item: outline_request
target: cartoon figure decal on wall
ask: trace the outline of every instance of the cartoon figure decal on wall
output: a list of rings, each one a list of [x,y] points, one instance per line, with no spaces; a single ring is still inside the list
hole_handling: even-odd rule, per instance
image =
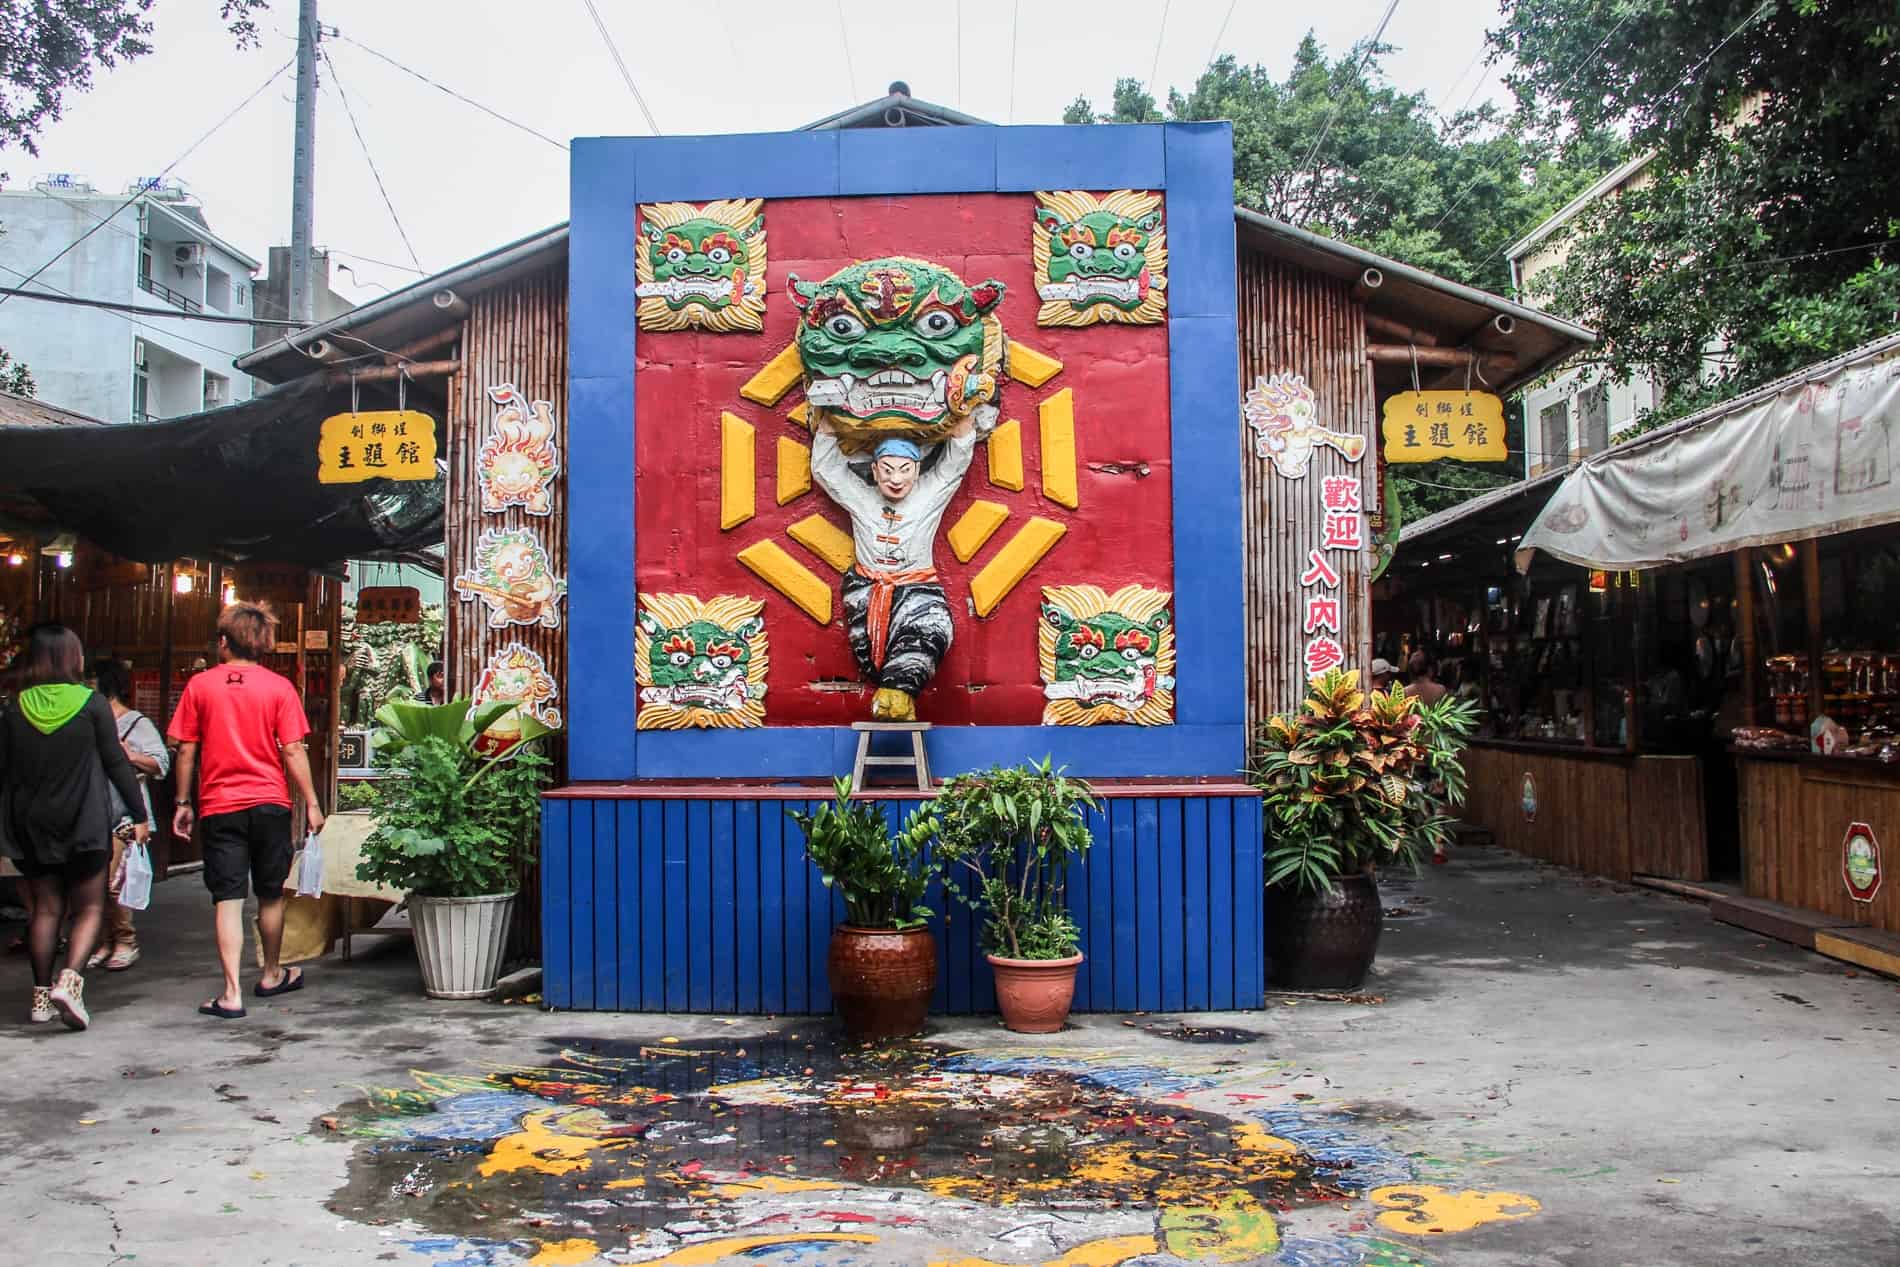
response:
[[[813,424],[811,479],[852,517],[853,562],[841,584],[848,636],[859,670],[877,686],[872,717],[898,722],[915,719],[915,698],[935,673],[953,638],[951,610],[935,570],[934,549],[939,524],[972,461],[977,437],[993,429],[1003,342],[1002,328],[992,315],[1005,289],[993,280],[970,286],[950,270],[925,261],[892,257],[854,264],[817,284],[790,278],[789,295],[802,314],[797,337]],[[850,455],[869,456],[869,470],[861,474]]]
[[[1092,585],[1044,587],[1037,656],[1047,702],[1042,719],[1045,725],[1168,724],[1173,720],[1175,645],[1170,592],[1132,584],[1111,593]]]
[[[490,400],[499,407],[489,425],[479,455],[478,469],[483,513],[499,513],[512,506],[522,507],[529,515],[546,516],[551,513],[552,484],[560,469],[560,458],[552,438],[556,427],[552,401],[526,399],[510,382],[486,389]]]
[[[522,711],[549,727],[559,729],[562,725],[562,714],[557,705],[559,688],[540,654],[519,642],[508,642],[491,654],[485,664],[474,692],[473,704],[477,706],[493,702],[513,703]]]
[[[1099,196],[1083,191],[1038,192],[1032,239],[1035,280],[1041,303],[1037,325],[1079,327],[1102,323],[1158,324],[1165,319],[1167,250],[1160,193],[1121,190]]]
[[[635,661],[639,700],[636,729],[727,728],[756,727],[763,724],[768,660],[762,601],[736,596],[720,596],[707,601],[684,594],[642,593],[635,637]]]
[[[767,256],[765,224],[760,198],[715,201],[702,207],[687,203],[648,204],[640,208],[636,257],[636,291],[639,330],[659,332],[695,328],[712,332],[759,331],[763,329]]]
[[[1302,374],[1283,373],[1258,377],[1254,386],[1245,393],[1243,409],[1247,422],[1255,434],[1255,455],[1272,461],[1279,475],[1291,479],[1303,478],[1318,446],[1332,448],[1353,463],[1359,461],[1366,451],[1366,437],[1328,429],[1319,423],[1316,397]]]
[[[484,531],[478,542],[473,568],[455,577],[452,587],[464,603],[480,598],[487,606],[489,628],[539,624],[550,629],[561,626],[560,604],[567,591],[567,580],[553,575],[546,551],[530,529],[490,529]]]

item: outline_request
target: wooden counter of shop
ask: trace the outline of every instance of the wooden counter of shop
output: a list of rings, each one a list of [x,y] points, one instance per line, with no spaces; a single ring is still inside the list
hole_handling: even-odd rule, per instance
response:
[[[1486,739],[1473,741],[1464,756],[1469,785],[1464,820],[1488,829],[1500,844],[1528,855],[1625,882],[1637,873],[1690,881],[1709,878],[1700,761],[1693,756],[1656,756],[1557,743]],[[1525,813],[1522,794],[1524,775],[1530,774],[1536,791],[1535,815]]]
[[[1882,844],[1886,870],[1900,869],[1900,764],[1862,758],[1817,756],[1808,753],[1734,749],[1738,769],[1744,889],[1747,894],[1835,917],[1844,922],[1900,933],[1900,882],[1890,875],[1870,904],[1853,901],[1842,876],[1842,848],[1848,826],[1856,821],[1868,824]]]

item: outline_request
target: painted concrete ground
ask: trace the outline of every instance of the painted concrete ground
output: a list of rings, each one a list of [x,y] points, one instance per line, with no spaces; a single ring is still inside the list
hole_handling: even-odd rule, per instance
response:
[[[521,1006],[435,1004],[414,996],[414,966],[395,945],[313,970],[311,988],[225,1026],[195,1016],[210,958],[202,895],[187,880],[161,886],[138,969],[92,983],[97,1029],[78,1036],[0,1022],[1,1261],[43,1264],[345,1264],[488,1267],[525,1263],[1095,1265],[1185,1263],[1717,1267],[1735,1264],[1900,1263],[1894,1159],[1900,1152],[1900,986],[1711,923],[1696,905],[1579,880],[1494,850],[1461,851],[1451,867],[1392,883],[1382,964],[1365,996],[1276,1001],[1265,1012],[1206,1017],[1094,1017],[1047,1039],[1014,1038],[986,1023],[943,1025],[921,1042],[873,1051],[840,1046],[824,1022],[551,1015]],[[0,961],[0,999],[25,995],[23,964]]]

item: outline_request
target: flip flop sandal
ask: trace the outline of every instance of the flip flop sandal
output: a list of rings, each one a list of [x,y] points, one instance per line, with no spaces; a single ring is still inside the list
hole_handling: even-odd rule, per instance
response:
[[[227,1009],[212,1001],[200,1006],[198,1012],[203,1015],[215,1017],[224,1020],[230,1020],[241,1019],[247,1016],[245,1008]]]
[[[284,980],[274,987],[264,987],[261,981],[254,986],[254,996],[262,998],[268,998],[300,990],[304,984],[304,975],[300,968],[288,968]]]

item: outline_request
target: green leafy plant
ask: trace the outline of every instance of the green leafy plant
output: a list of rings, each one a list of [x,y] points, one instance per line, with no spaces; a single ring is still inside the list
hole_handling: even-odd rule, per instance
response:
[[[373,784],[372,808],[377,825],[365,842],[356,875],[364,880],[428,897],[482,896],[513,891],[518,866],[532,856],[539,819],[539,802],[552,762],[519,742],[499,751],[484,747],[485,737],[496,727],[512,730],[518,721],[525,742],[552,732],[506,703],[471,709],[467,699],[442,705],[390,704],[377,714],[384,727],[377,737],[390,773]]]
[[[788,812],[805,834],[807,858],[818,868],[825,888],[838,888],[846,905],[848,923],[860,928],[904,931],[924,926],[934,912],[922,903],[934,870],[928,860],[928,846],[936,831],[935,811],[927,805],[912,812],[894,836],[883,813],[873,801],[853,801],[850,779],[834,780],[835,801],[810,813]]]
[[[338,784],[336,808],[340,812],[359,811],[373,809],[376,799],[376,789],[374,783],[361,781]]]
[[[1262,792],[1267,819],[1264,849],[1267,882],[1307,890],[1331,889],[1335,878],[1365,871],[1381,863],[1415,862],[1422,851],[1438,848],[1448,840],[1453,822],[1445,808],[1463,803],[1466,784],[1459,753],[1477,723],[1476,704],[1446,696],[1426,706],[1396,685],[1386,692],[1363,692],[1357,673],[1341,668],[1314,677],[1299,713],[1274,717],[1263,727],[1247,775]]]
[[[961,868],[975,891],[950,883],[945,890],[973,908],[980,906],[987,914],[983,938],[986,950],[1000,957],[1047,960],[1071,957],[1079,947],[1079,933],[1066,908],[1066,880],[1069,863],[1085,854],[1093,840],[1084,815],[1098,805],[1087,783],[1068,778],[1046,758],[1040,762],[958,776],[948,781],[936,801],[938,863],[946,869]]]

